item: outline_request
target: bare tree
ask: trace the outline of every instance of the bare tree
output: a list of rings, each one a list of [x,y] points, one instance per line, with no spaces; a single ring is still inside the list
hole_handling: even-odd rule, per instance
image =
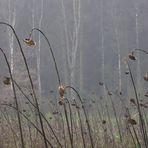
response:
[[[81,1],[79,0],[73,0],[73,5],[72,3],[73,9],[73,14],[74,24],[72,30],[68,30],[68,28],[66,13],[64,3],[64,1],[62,0],[62,9],[64,22],[64,26],[66,41],[66,48],[67,62],[69,71],[70,79],[70,85],[73,86],[75,85],[75,78],[76,62],[77,53],[78,49],[79,39],[80,23],[81,17],[80,11],[81,7]]]
[[[38,79],[39,87],[38,85],[39,92],[40,96],[42,92],[41,91],[41,78],[40,73],[41,75],[40,68],[40,62],[41,64],[40,57],[41,43],[41,35],[39,32],[38,41],[38,46],[37,59],[37,67],[38,73],[37,71],[38,75]],[[39,29],[41,29],[42,22],[43,16],[43,0],[41,0],[41,9],[40,14],[39,25]]]
[[[13,28],[15,27],[16,19],[16,10],[15,1],[13,1],[13,6],[12,4],[12,1],[10,0],[9,0],[8,5],[9,5],[8,8],[8,16],[9,14],[8,19],[9,24],[11,24]],[[14,56],[13,58],[14,54],[13,56],[14,52],[14,36],[11,30],[9,30],[8,34],[9,38],[9,42],[10,52],[10,65],[12,74],[13,74],[14,64],[14,58],[13,60]]]
[[[117,84],[119,93],[121,93],[121,88],[122,90],[121,86],[122,88],[121,72],[121,61],[120,46],[119,35],[118,26],[118,22],[117,9],[117,5],[116,7],[117,1],[115,1],[117,0],[113,1],[113,5],[112,10],[113,8],[112,14],[113,20],[115,31],[115,36],[117,48],[118,58],[118,86]]]
[[[139,24],[138,17],[139,13],[138,2],[136,2],[135,5],[135,16],[136,30],[136,48],[139,49]],[[138,51],[137,54],[137,86],[139,93],[141,89],[142,91],[141,78],[141,73],[140,62],[141,64],[140,59],[140,55]]]

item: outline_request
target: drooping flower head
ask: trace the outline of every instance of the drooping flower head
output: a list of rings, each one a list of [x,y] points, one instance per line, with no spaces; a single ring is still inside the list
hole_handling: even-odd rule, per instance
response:
[[[134,52],[131,52],[128,56],[130,60],[136,60],[136,58],[134,54]]]
[[[65,93],[65,88],[62,84],[58,87],[59,93],[61,98],[63,98]]]
[[[65,92],[65,88],[64,85],[60,84],[62,85],[59,85],[58,89],[60,97],[59,104],[59,105],[63,105],[64,103],[65,98],[64,96]]]
[[[25,43],[29,46],[35,46],[36,44],[32,38],[30,33],[29,35],[29,38],[27,38],[23,40],[24,42]]]

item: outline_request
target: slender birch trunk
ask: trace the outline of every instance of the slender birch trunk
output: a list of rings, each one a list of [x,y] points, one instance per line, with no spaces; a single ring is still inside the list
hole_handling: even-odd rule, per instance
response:
[[[13,74],[14,64],[14,54],[13,56],[14,52],[14,36],[12,32],[10,31],[9,30],[8,37],[9,35],[9,40],[10,54],[10,65],[12,74]],[[16,19],[16,11],[15,4],[13,5],[11,4],[11,0],[9,0],[8,5],[9,5],[8,8],[8,14],[9,12],[8,20],[9,24],[11,24],[13,28],[15,27]],[[14,6],[13,8],[11,7]]]
[[[38,41],[38,46],[37,59],[37,67],[38,73],[37,71],[38,75],[38,83],[39,87],[38,85],[39,93],[40,97],[42,92],[41,87],[41,76],[40,76],[41,74],[40,69],[41,67],[40,66],[41,62],[40,57],[41,43],[41,35],[39,32]],[[41,29],[42,22],[43,16],[43,0],[41,0],[41,9],[39,23],[39,29]]]
[[[118,2],[115,1],[112,9],[114,10],[112,14],[114,16],[112,16],[114,21],[115,33],[116,43],[117,47],[118,59],[118,86],[117,84],[118,87],[117,88],[119,93],[121,93],[122,86],[121,73],[121,55],[120,51],[121,53],[120,48],[119,34],[118,27],[118,19],[117,12],[117,8],[116,3]]]

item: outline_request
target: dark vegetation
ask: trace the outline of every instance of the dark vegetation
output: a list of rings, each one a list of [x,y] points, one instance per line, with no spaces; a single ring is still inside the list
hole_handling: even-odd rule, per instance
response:
[[[3,85],[12,89],[8,90],[13,92],[12,101],[10,102],[5,101],[0,104],[0,129],[1,133],[0,138],[0,147],[5,148],[41,148],[45,147],[62,148],[84,148],[88,147],[97,148],[106,148],[110,147],[115,148],[148,148],[148,117],[147,115],[148,103],[147,99],[148,95],[148,91],[140,95],[138,94],[132,70],[133,66],[131,65],[137,60],[136,53],[138,52],[142,54],[148,54],[148,52],[142,49],[136,49],[131,51],[125,59],[124,63],[127,68],[125,75],[130,78],[130,82],[134,91],[134,98],[129,98],[128,101],[124,101],[126,96],[121,92],[114,92],[110,90],[104,82],[98,82],[98,89],[104,86],[105,93],[105,97],[92,96],[87,100],[79,94],[79,92],[72,86],[64,84],[62,82],[58,68],[59,63],[56,63],[56,59],[48,39],[44,33],[39,28],[33,28],[28,38],[23,41],[29,46],[33,46],[36,44],[32,37],[32,32],[37,31],[43,35],[49,47],[49,51],[51,54],[53,59],[57,77],[57,90],[50,91],[51,95],[58,90],[59,95],[57,96],[58,102],[54,103],[52,99],[48,97],[48,102],[44,103],[49,104],[50,112],[43,112],[38,101],[38,95],[34,86],[34,82],[31,76],[29,66],[19,39],[13,27],[6,23],[0,21],[0,25],[5,25],[11,29],[14,34],[19,46],[20,52],[23,59],[28,76],[30,88],[27,92],[16,81],[12,74],[9,61],[4,49],[0,48],[1,54],[3,54],[8,70],[9,76],[3,77]],[[148,73],[143,74],[143,80],[147,82],[148,80]]]

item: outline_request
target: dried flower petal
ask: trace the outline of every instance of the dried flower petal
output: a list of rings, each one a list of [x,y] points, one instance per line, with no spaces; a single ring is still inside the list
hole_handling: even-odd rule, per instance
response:
[[[9,77],[5,77],[4,81],[2,82],[6,85],[10,85],[11,83],[11,81]]]

